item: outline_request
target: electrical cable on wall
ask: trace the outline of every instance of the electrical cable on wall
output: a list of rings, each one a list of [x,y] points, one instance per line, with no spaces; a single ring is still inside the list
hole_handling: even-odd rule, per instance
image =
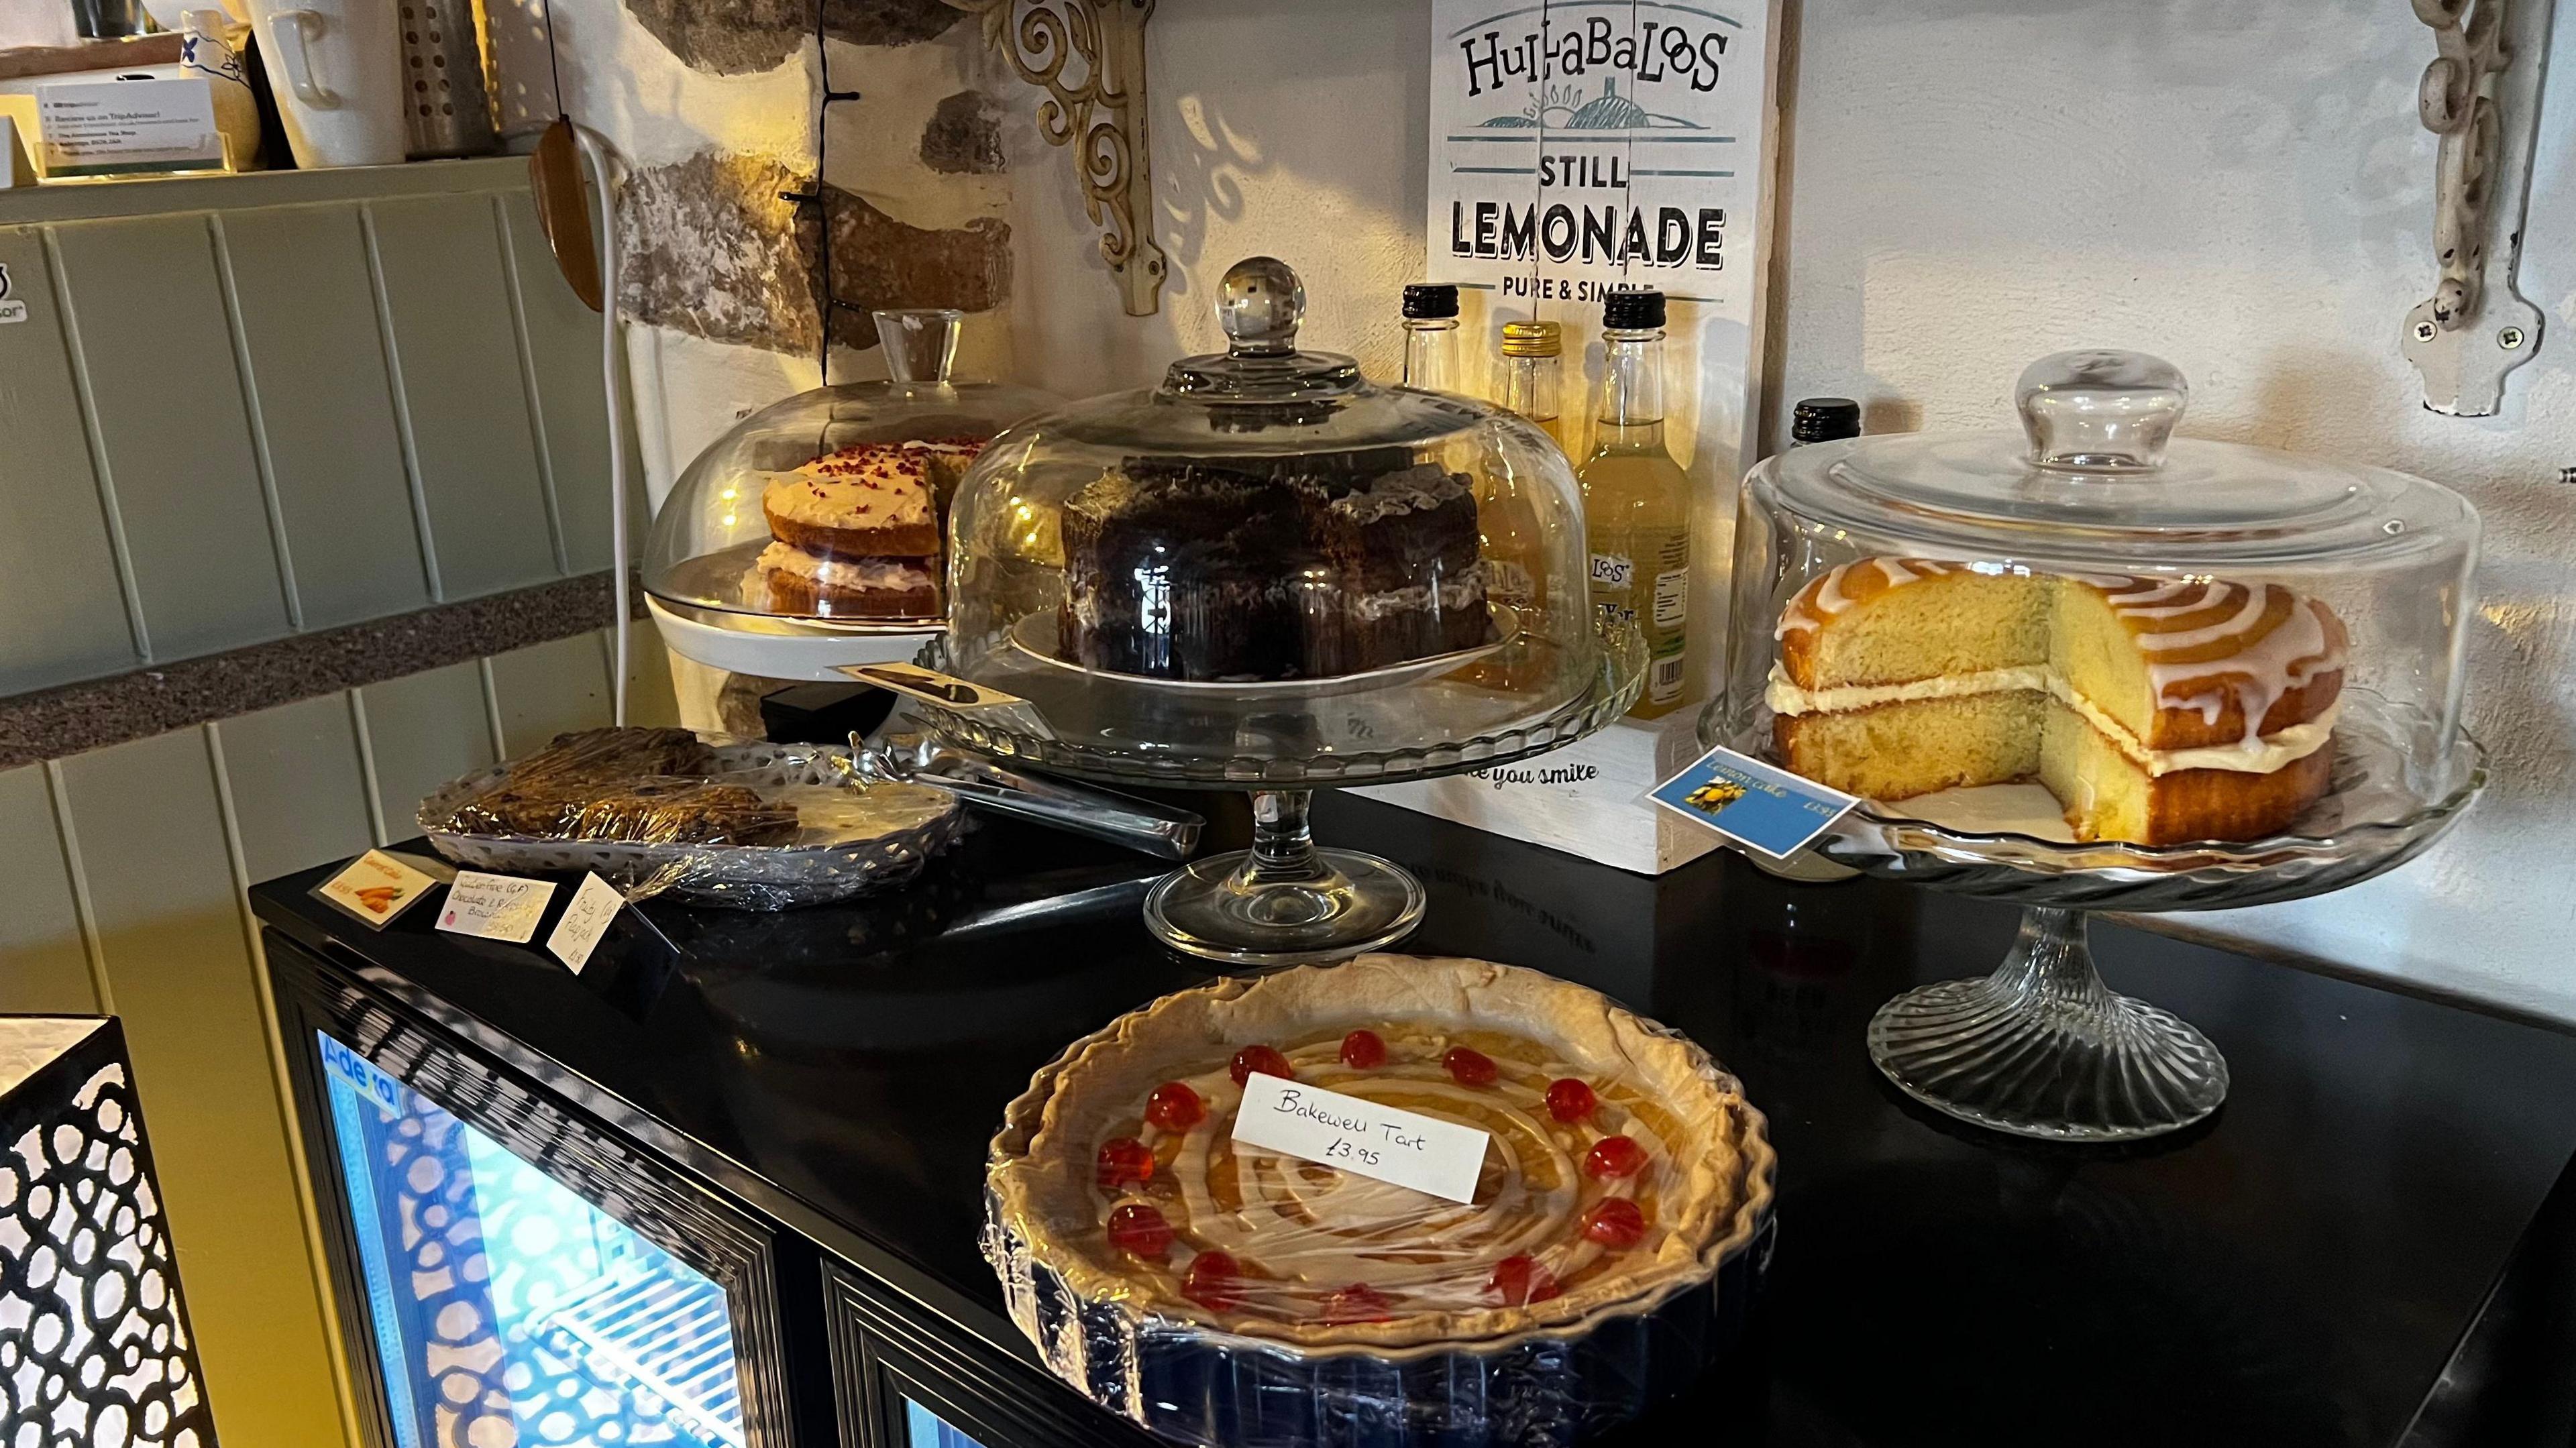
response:
[[[539,0],[549,62],[549,77],[557,114],[530,160],[539,218],[567,283],[602,316],[602,375],[608,424],[613,605],[611,679],[612,722],[622,726],[628,719],[631,596],[627,458],[625,445],[622,335],[617,308],[619,245],[614,198],[614,151],[602,135],[571,120],[565,106],[551,0]],[[586,164],[594,185],[583,188],[579,169]],[[566,235],[576,221],[590,236]],[[595,191],[595,205],[584,190]]]
[[[841,310],[858,311],[858,307],[839,298],[833,286],[831,220],[825,189],[829,115],[834,103],[861,99],[861,92],[835,90],[832,85],[828,41],[824,17],[825,6],[817,4],[815,30],[820,98],[816,111],[815,138],[816,162],[812,186],[805,191],[781,193],[781,198],[813,212],[817,219],[817,260],[818,384],[829,387],[834,316]]]

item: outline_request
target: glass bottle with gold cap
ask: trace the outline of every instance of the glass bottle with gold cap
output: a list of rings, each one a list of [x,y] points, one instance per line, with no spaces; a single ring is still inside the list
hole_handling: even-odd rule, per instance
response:
[[[1614,621],[1632,621],[1644,635],[1649,657],[1648,687],[1630,717],[1655,718],[1680,708],[1685,700],[1685,633],[1689,580],[1688,480],[1665,445],[1662,373],[1667,299],[1657,290],[1611,292],[1604,298],[1604,374],[1590,455],[1577,473],[1584,497],[1589,554],[1589,591],[1595,606]]]
[[[1562,331],[1557,322],[1532,320],[1505,322],[1501,335],[1503,382],[1497,402],[1547,431],[1571,458],[1576,455],[1574,422],[1563,414],[1561,373]]]
[[[1476,484],[1485,583],[1489,600],[1524,609],[1543,602],[1547,569],[1547,549],[1535,508],[1522,492],[1522,479],[1488,472]],[[1561,329],[1555,322],[1517,321],[1505,323],[1502,334],[1503,372],[1498,404],[1541,428],[1572,461],[1562,409],[1560,377]],[[1481,662],[1463,676],[1471,682],[1497,687],[1513,685],[1501,663],[1489,660]]]

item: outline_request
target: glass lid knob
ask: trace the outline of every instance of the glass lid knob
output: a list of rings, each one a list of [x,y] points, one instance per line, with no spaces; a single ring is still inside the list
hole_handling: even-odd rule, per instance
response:
[[[2116,473],[2151,470],[2161,466],[2166,446],[2187,404],[2188,385],[2181,371],[2163,359],[2130,350],[2086,349],[2054,353],[2031,364],[2018,379],[2014,399],[2030,444],[2030,462],[2051,470]]]
[[[965,313],[954,309],[885,309],[872,312],[891,382],[945,384],[950,378]]]
[[[1306,302],[1301,280],[1287,263],[1265,255],[1245,259],[1229,269],[1222,280],[1219,313],[1221,325],[1229,340],[1229,350],[1236,356],[1277,356],[1292,353]]]

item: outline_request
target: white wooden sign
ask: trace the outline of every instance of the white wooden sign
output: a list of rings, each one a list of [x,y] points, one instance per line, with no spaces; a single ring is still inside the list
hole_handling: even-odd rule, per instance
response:
[[[1763,159],[1768,128],[1768,19],[1766,5],[1654,3],[1650,0],[1435,0],[1431,106],[1431,238],[1435,272],[1445,279],[1490,286],[1509,300],[1595,302],[1603,291],[1645,285],[1744,317],[1761,218]]]
[[[1688,725],[1720,676],[1736,483],[1755,459],[1775,124],[1777,0],[1434,0],[1425,241],[1429,278],[1462,285],[1462,327],[1479,357],[1491,357],[1502,321],[1535,317],[1564,325],[1566,412],[1585,419],[1598,380],[1600,297],[1608,290],[1651,287],[1668,295],[1667,445],[1692,482],[1692,578],[1687,605],[1690,706],[1658,722],[1622,727],[1519,766],[1367,793],[1441,816],[1644,872],[1666,870],[1710,848],[1705,834],[1659,814],[1644,792],[1700,751]],[[1468,367],[1465,387],[1493,395],[1478,366]]]

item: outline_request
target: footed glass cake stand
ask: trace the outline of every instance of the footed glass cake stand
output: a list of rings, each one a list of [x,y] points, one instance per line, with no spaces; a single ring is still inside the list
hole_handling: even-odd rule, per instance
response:
[[[1254,970],[1337,960],[1392,944],[1418,925],[1427,899],[1421,883],[1399,865],[1363,851],[1317,846],[1307,818],[1317,788],[1408,782],[1512,763],[1570,743],[1625,715],[1641,691],[1646,663],[1642,639],[1633,628],[1604,629],[1588,649],[1589,681],[1554,709],[1512,714],[1510,693],[1477,681],[1477,660],[1461,657],[1447,676],[1424,678],[1420,662],[1373,674],[1291,683],[1220,685],[1173,682],[1094,670],[1035,655],[1011,668],[990,668],[976,681],[1023,697],[1025,705],[969,711],[920,706],[930,729],[955,744],[1074,778],[1111,786],[1243,790],[1251,793],[1255,828],[1252,849],[1194,860],[1157,883],[1144,904],[1145,923],[1158,940],[1184,953]],[[1533,672],[1549,672],[1550,640],[1521,635],[1479,656]],[[934,643],[919,662],[946,671],[946,648]],[[1221,731],[1232,748],[1211,747]]]
[[[2001,1132],[2069,1142],[2146,1138],[2191,1125],[2218,1109],[2228,1090],[2227,1062],[2204,1034],[2167,1011],[2111,991],[2100,978],[2086,943],[2090,912],[2224,909],[2298,899],[2358,884],[2415,858],[2454,823],[2486,782],[2485,751],[2463,731],[2435,778],[2410,778],[2397,713],[2363,690],[2349,690],[2336,737],[2338,756],[2329,792],[2284,834],[2260,841],[2156,847],[2054,840],[2003,826],[2015,810],[2008,796],[1913,799],[1899,807],[1864,801],[1812,848],[1824,859],[1869,874],[2024,906],[2020,937],[1992,976],[1922,986],[1887,1003],[1868,1026],[1871,1059],[1898,1089],[1933,1109]]]

